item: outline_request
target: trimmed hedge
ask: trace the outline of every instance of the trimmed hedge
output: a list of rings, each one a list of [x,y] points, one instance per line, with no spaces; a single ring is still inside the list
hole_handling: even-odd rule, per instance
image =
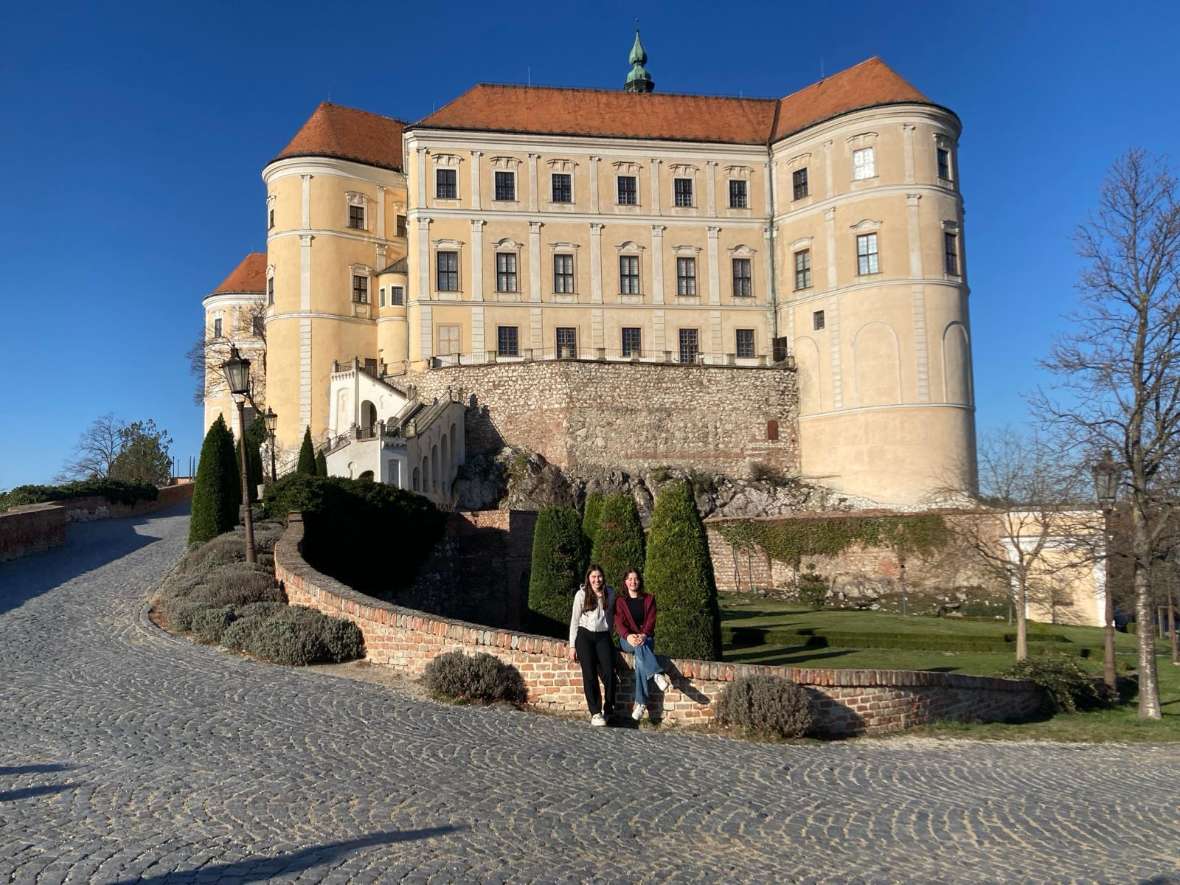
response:
[[[153,501],[158,499],[159,491],[157,487],[148,483],[132,482],[106,478],[95,478],[56,485],[24,485],[15,487],[9,491],[0,493],[0,513],[12,507],[89,497],[102,497],[111,503],[130,506],[142,501]]]
[[[1083,710],[1099,709],[1110,706],[1113,700],[1104,685],[1100,688],[1098,682],[1072,659],[1064,656],[1030,657],[1018,662],[1000,674],[1008,678],[1028,680],[1038,685],[1045,694],[1047,705],[1052,712],[1074,713]]]
[[[438,655],[427,665],[423,674],[423,680],[429,691],[436,697],[468,702],[492,703],[501,701],[519,705],[527,701],[527,689],[519,670],[489,654],[481,653],[469,656],[459,650]]]
[[[661,653],[673,657],[718,661],[721,656],[720,615],[714,573],[705,530],[696,507],[690,486],[685,480],[666,483],[659,491],[651,521],[644,577],[647,591],[655,596],[658,607],[657,626],[658,646]]]
[[[220,414],[207,431],[202,447],[194,487],[188,540],[190,545],[201,544],[233,528],[238,522],[241,499],[240,476],[237,465],[232,435]]]
[[[571,600],[582,578],[582,569],[585,556],[581,523],[576,510],[567,506],[543,508],[538,515],[534,531],[528,597],[530,624],[532,631],[558,637],[565,636],[571,612]]]
[[[844,648],[867,648],[996,653],[1011,653],[1014,647],[1015,634],[1005,634],[1001,637],[948,637],[907,633],[882,633],[826,630],[818,631],[813,628],[761,627],[726,624],[721,630],[727,646],[744,647],[767,644],[800,645],[809,648],[829,647]],[[1028,640],[1031,645],[1055,646],[1070,641],[1059,635],[1036,635],[1030,633]],[[1075,650],[1080,654],[1089,647],[1079,645]]]
[[[298,474],[287,475],[271,486],[263,510],[268,517],[285,519],[289,512],[303,512],[305,528],[303,556],[312,566],[363,593],[386,598],[412,584],[417,570],[441,536],[447,517],[426,498],[385,484],[339,477],[318,477]],[[397,557],[390,560],[372,553],[396,548]]]
[[[623,493],[608,495],[603,503],[590,559],[602,567],[608,586],[620,591],[626,570],[643,568],[645,555],[644,534],[635,502],[630,495]]]
[[[363,656],[363,637],[358,627],[350,621],[329,617],[314,609],[287,605],[278,610],[253,610],[244,617],[234,621],[224,630],[221,640],[226,647],[273,663],[298,666],[320,663],[337,663]]]
[[[754,735],[771,735],[784,738],[795,738],[803,736],[811,730],[813,722],[810,697],[805,688],[781,678],[765,675],[739,677],[724,687],[716,704],[715,717],[720,724],[736,727]]]

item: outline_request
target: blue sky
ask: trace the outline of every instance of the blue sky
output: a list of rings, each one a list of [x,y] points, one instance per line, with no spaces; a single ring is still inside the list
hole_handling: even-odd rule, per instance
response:
[[[323,98],[413,121],[480,80],[616,88],[622,84],[637,11],[658,90],[776,97],[877,54],[932,98],[956,110],[965,123],[959,163],[965,200],[979,430],[1024,420],[1023,395],[1041,379],[1036,364],[1075,298],[1072,229],[1090,212],[1109,163],[1134,144],[1163,153],[1180,138],[1175,86],[1180,5],[1121,3],[908,3],[802,4],[726,2],[535,4],[494,13],[486,3],[457,2],[403,14],[397,4],[28,4],[9,5],[0,39],[0,166],[6,173],[0,204],[0,488],[52,478],[86,424],[107,411],[128,419],[152,417],[171,431],[181,461],[199,452],[201,423],[184,354],[200,329],[200,301],[249,250],[264,248],[264,192],[259,172]]]

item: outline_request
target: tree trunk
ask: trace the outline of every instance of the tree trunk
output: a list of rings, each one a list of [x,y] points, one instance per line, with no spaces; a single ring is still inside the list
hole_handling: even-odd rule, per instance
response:
[[[1027,589],[1025,579],[1021,575],[1018,585],[1018,596],[1015,607],[1017,632],[1016,649],[1016,661],[1022,661],[1028,657],[1027,642],[1027,621],[1026,617],[1027,595]]]
[[[1180,664],[1180,642],[1177,635],[1176,628],[1176,611],[1174,591],[1169,587],[1168,598],[1168,619],[1172,658],[1172,663],[1175,665]]]
[[[1151,561],[1151,551],[1147,525],[1138,503],[1131,505],[1132,539],[1134,554],[1132,562],[1137,624],[1138,654],[1138,718],[1161,719],[1162,715],[1159,697],[1155,655],[1154,601],[1152,597],[1148,566]]]

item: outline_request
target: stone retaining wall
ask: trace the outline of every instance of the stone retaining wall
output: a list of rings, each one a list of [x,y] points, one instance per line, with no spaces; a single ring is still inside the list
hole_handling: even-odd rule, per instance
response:
[[[675,684],[666,696],[652,688],[651,718],[677,724],[703,723],[712,719],[712,704],[726,684],[743,675],[765,674],[782,677],[807,687],[812,692],[820,733],[835,736],[891,732],[941,719],[1001,720],[1022,718],[1038,710],[1042,697],[1031,683],[929,672],[804,669],[669,659],[664,663]],[[274,549],[276,576],[292,602],[356,622],[364,635],[368,660],[418,677],[432,658],[445,651],[486,652],[518,668],[528,686],[530,702],[544,709],[586,715],[579,666],[568,661],[565,641],[444,618],[382,602],[359,593],[310,567],[300,555],[304,529],[301,514],[290,514],[288,527]],[[618,709],[629,709],[632,694],[631,655],[621,654]]]

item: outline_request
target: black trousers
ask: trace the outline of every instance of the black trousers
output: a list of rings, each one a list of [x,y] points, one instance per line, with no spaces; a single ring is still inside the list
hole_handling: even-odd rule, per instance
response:
[[[595,714],[604,712],[608,717],[614,712],[615,687],[614,664],[614,648],[610,636],[610,631],[594,632],[579,626],[575,641],[575,650],[581,667],[584,691],[589,712]],[[603,696],[599,684],[600,679],[605,689],[605,709],[603,705]]]

